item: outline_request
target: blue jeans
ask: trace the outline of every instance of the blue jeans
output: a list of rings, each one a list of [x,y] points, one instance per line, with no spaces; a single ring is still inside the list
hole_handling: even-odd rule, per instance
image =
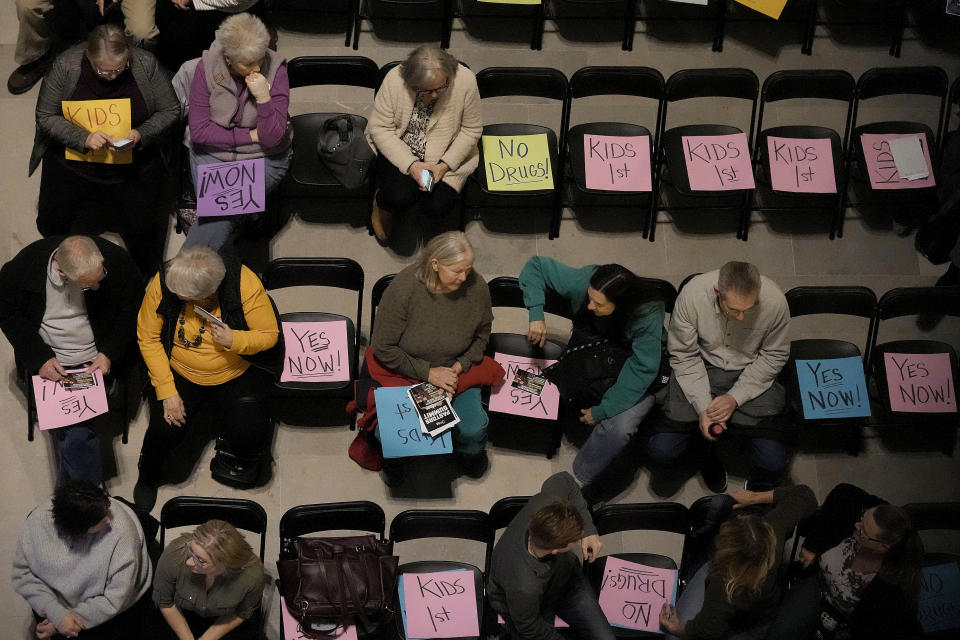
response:
[[[777,440],[766,438],[750,438],[752,467],[749,478],[753,482],[778,484],[789,463],[790,458],[785,447]],[[701,441],[699,430],[692,432],[663,432],[652,435],[648,441],[647,450],[649,462],[654,465],[665,465],[676,461],[689,448],[691,436]]]
[[[636,405],[620,413],[600,421],[594,427],[590,435],[573,462],[573,473],[584,486],[592,483],[626,446],[654,405],[654,396],[647,394]]]
[[[82,423],[56,429],[52,433],[59,461],[59,465],[56,485],[60,486],[69,480],[85,480],[96,485],[102,484],[103,479],[100,449],[98,437],[93,428],[93,419]]]
[[[248,215],[219,216],[198,218],[196,223],[189,230],[183,246],[200,245],[206,246],[218,252],[238,234],[240,226]],[[292,145],[288,150],[274,155],[264,157],[265,185],[265,194],[272,192],[278,185],[287,172],[293,157]],[[196,185],[197,169],[199,165],[222,162],[220,159],[191,147],[189,153],[192,179]]]
[[[677,601],[678,618],[683,622],[687,622],[696,616],[703,608],[705,589],[705,583],[710,563],[706,561],[693,576]],[[768,621],[750,629],[735,631],[722,637],[726,640],[763,640],[766,636],[767,630],[770,625]],[[666,633],[666,638],[673,640],[679,640],[674,636]]]
[[[568,582],[566,592],[560,600],[550,603],[542,603],[541,616],[548,626],[553,627],[555,616],[560,616],[579,637],[591,640],[614,640],[615,636],[599,605],[597,596],[582,573],[576,572]],[[520,640],[521,637],[507,613],[500,612],[510,636],[515,640]]]

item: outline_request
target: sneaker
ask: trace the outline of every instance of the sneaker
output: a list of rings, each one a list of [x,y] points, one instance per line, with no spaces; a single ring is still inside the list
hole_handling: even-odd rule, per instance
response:
[[[146,512],[151,512],[156,503],[158,490],[157,487],[138,480],[133,491],[133,501],[136,506]]]
[[[8,80],[7,86],[10,93],[16,95],[22,94],[30,90],[36,83],[40,81],[53,62],[54,54],[51,50],[33,62],[17,67],[12,73]]]
[[[464,454],[458,455],[458,463],[465,474],[469,477],[475,479],[479,479],[485,474],[489,467],[489,461],[486,452],[483,451],[479,453],[470,455]]]
[[[710,491],[715,494],[725,493],[727,486],[727,474],[719,458],[713,455],[707,457],[703,460],[700,472],[705,484]]]

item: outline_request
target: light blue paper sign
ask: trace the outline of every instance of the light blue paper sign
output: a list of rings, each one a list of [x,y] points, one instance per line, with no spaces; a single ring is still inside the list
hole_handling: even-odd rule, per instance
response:
[[[921,588],[918,600],[918,619],[925,633],[948,630],[960,629],[960,566],[955,562],[922,568]]]
[[[830,419],[871,416],[862,361],[860,357],[853,357],[811,360],[797,360],[796,365],[804,419]]]
[[[375,390],[375,397],[380,437],[384,458],[392,458],[444,454],[452,453],[451,436],[449,430],[436,439],[422,433],[419,419],[407,392],[410,386],[402,387],[381,387]]]

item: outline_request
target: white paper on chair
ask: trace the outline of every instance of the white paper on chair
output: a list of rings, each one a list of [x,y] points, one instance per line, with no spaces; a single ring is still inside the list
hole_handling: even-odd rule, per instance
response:
[[[893,156],[898,173],[904,179],[912,181],[929,177],[929,173],[920,140],[920,135],[893,139],[889,140],[890,151]]]

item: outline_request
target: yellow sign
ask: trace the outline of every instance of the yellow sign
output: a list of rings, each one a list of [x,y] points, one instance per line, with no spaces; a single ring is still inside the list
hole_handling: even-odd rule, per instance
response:
[[[505,136],[483,136],[482,140],[487,186],[490,191],[513,191],[546,190],[554,188],[549,151],[546,134]]]
[[[126,136],[132,129],[131,107],[129,98],[107,100],[62,101],[62,113],[67,120],[88,132],[103,131],[116,139]],[[81,153],[69,148],[65,149],[65,158],[69,160],[115,164],[132,164],[132,149],[116,151],[106,147],[98,150]]]
[[[778,20],[786,4],[787,0],[735,0],[739,3],[766,15],[774,19]]]

